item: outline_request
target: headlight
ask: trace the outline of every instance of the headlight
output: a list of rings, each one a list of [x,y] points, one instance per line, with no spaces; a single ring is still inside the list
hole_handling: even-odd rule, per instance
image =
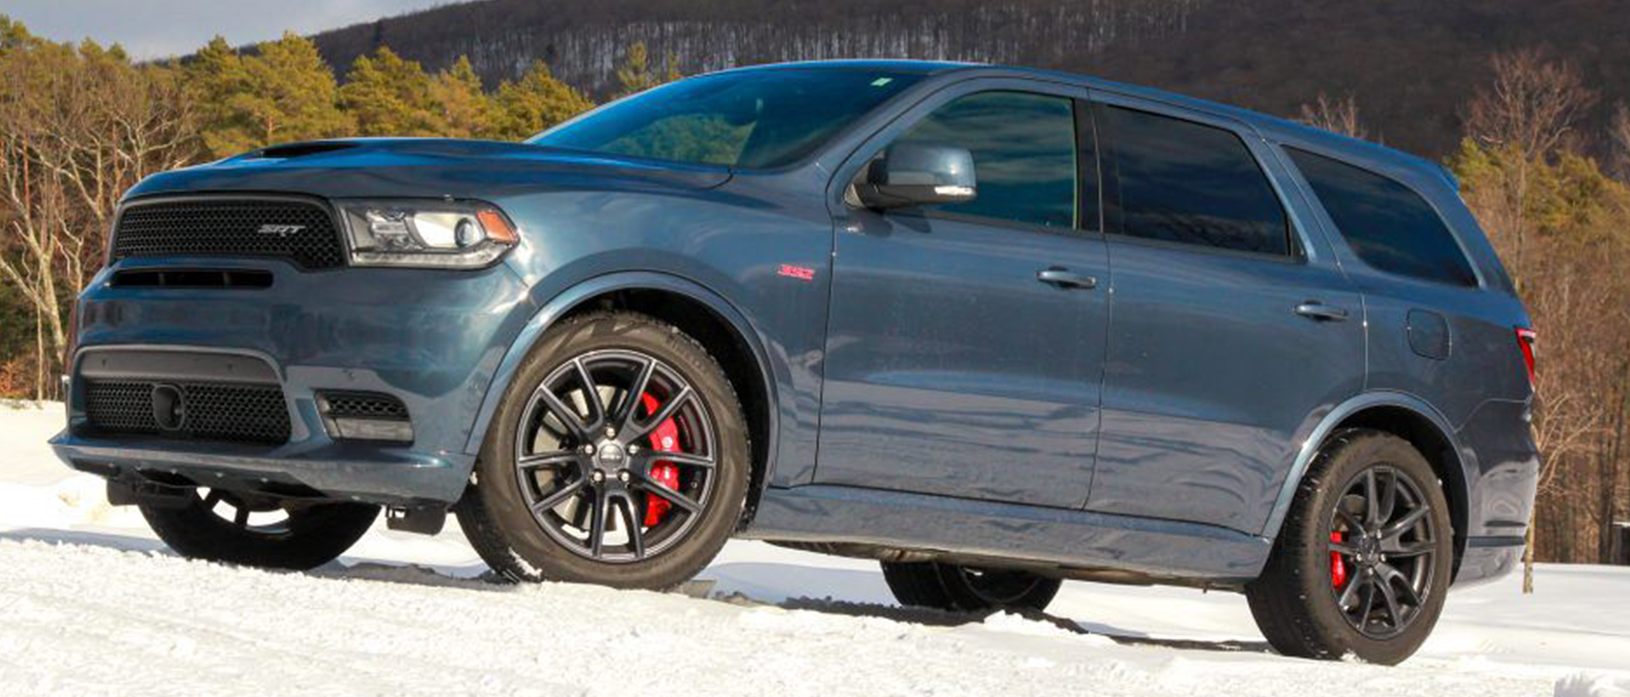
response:
[[[494,206],[485,203],[446,200],[339,201],[349,235],[351,264],[355,266],[380,266],[463,269],[486,267],[518,243],[518,235],[506,216]]]

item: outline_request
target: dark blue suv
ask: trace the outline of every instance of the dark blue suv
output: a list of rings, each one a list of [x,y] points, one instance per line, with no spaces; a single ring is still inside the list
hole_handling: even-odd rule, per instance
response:
[[[1533,333],[1508,276],[1442,167],[1377,146],[1216,104],[1068,75],[973,65],[903,62],[827,62],[738,69],[679,81],[598,109],[522,143],[433,140],[339,140],[282,145],[148,179],[130,191],[117,216],[108,262],[79,300],[67,427],[53,445],[71,467],[107,477],[112,502],[138,505],[160,537],[181,554],[242,564],[305,569],[338,557],[385,511],[391,527],[435,533],[451,509],[480,555],[503,577],[665,589],[693,576],[732,535],[878,561],[901,602],[968,612],[1043,608],[1065,578],[1244,591],[1267,639],[1287,655],[1397,662],[1412,654],[1435,624],[1449,586],[1505,574],[1517,560],[1535,491],[1537,458],[1529,424]]]

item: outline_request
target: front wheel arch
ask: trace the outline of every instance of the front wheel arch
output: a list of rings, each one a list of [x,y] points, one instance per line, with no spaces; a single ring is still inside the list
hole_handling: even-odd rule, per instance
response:
[[[740,310],[713,291],[688,279],[659,272],[631,271],[589,278],[559,293],[537,310],[509,346],[485,393],[464,452],[479,455],[493,417],[520,365],[546,331],[570,317],[599,310],[616,309],[636,311],[669,323],[698,338],[721,363],[741,399],[749,421],[753,462],[747,504],[741,525],[748,525],[776,468],[781,412],[792,407],[781,404],[781,395],[791,392],[779,388],[789,380],[785,361],[772,360],[757,329]]]

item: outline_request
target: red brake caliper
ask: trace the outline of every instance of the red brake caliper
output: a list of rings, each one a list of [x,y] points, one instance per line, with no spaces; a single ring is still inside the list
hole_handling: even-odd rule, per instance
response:
[[[679,452],[679,435],[677,426],[673,419],[669,418],[660,424],[651,434],[649,446],[656,452]],[[658,461],[652,465],[651,479],[659,485],[676,490],[679,484],[679,473],[677,467],[670,462]],[[658,525],[671,507],[671,503],[658,497],[647,495],[646,512],[643,524],[648,527]],[[642,404],[648,414],[655,414],[661,406],[660,402],[648,392],[642,395]]]
[[[1339,589],[1345,585],[1348,575],[1344,560],[1339,553],[1333,551],[1330,553],[1331,561],[1330,563],[1333,586]],[[1333,531],[1330,538],[1333,543],[1343,543],[1343,534],[1337,531]]]

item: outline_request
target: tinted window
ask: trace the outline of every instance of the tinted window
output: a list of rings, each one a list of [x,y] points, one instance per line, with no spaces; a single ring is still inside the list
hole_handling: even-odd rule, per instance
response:
[[[1285,255],[1290,253],[1287,218],[1273,189],[1242,140],[1230,131],[1183,120],[1116,107],[1101,109],[1116,157],[1118,175],[1120,232],[1134,237],[1251,252]]]
[[[534,137],[530,142],[541,145],[659,159],[747,168],[768,168],[791,164],[813,152],[844,127],[922,78],[917,74],[843,69],[770,69],[721,73],[678,81],[636,95]]]
[[[934,111],[896,141],[950,145],[966,149],[973,155],[978,194],[974,201],[925,207],[934,210],[1054,227],[1074,227],[1076,206],[1076,142],[1072,99],[1015,92],[983,92],[960,97]]]
[[[1464,285],[1476,285],[1475,274],[1445,223],[1422,197],[1404,185],[1389,178],[1328,158],[1303,151],[1286,148],[1344,238],[1363,261],[1380,270],[1428,280]]]

